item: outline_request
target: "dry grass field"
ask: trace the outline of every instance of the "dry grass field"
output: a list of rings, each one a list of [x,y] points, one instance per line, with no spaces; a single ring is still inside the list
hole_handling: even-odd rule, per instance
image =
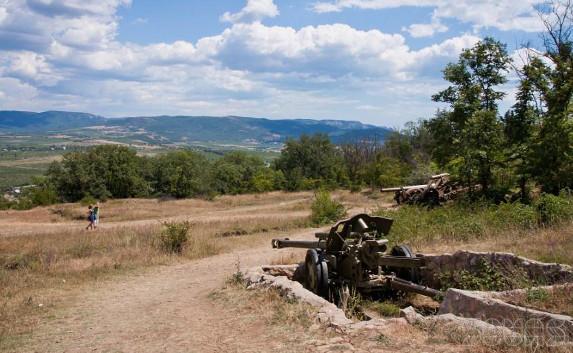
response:
[[[255,294],[232,286],[220,290],[226,278],[237,269],[264,263],[293,263],[302,260],[305,250],[270,250],[270,239],[276,237],[311,239],[316,229],[310,227],[309,218],[313,192],[286,193],[275,192],[256,195],[225,196],[211,200],[162,200],[146,199],[114,200],[102,204],[101,226],[95,231],[85,231],[85,205],[65,204],[23,211],[0,211],[0,351],[13,352],[111,351],[132,352],[176,351],[186,345],[206,347],[203,351],[220,351],[221,347],[234,347],[230,351],[300,351],[310,341],[318,351],[339,339],[307,320],[309,308],[280,300],[276,293]],[[454,251],[460,249],[488,251],[509,251],[540,260],[558,259],[573,264],[573,227],[568,223],[558,227],[526,230],[508,229],[498,232],[487,232],[478,237],[413,239],[411,243],[417,252]],[[454,340],[418,329],[391,325],[377,336],[341,337],[369,351],[407,351],[402,344],[415,343],[415,347],[432,351],[467,351]],[[189,241],[181,255],[169,255],[157,243],[165,221],[189,221],[192,225]],[[338,191],[332,195],[344,204],[351,214],[383,208],[392,210],[390,197]],[[266,345],[270,339],[277,344]],[[402,337],[406,329],[409,337]],[[288,329],[289,335],[280,335]]]
[[[119,274],[158,265],[173,264],[266,244],[275,236],[310,227],[308,220],[312,192],[290,193],[274,192],[258,195],[223,196],[212,201],[200,200],[165,200],[143,199],[115,200],[102,204],[101,223],[97,230],[87,231],[85,217],[87,207],[79,204],[66,204],[37,208],[27,211],[0,211],[0,340],[30,332],[45,316],[46,309],[55,309],[65,306],[66,294],[86,283],[105,280]],[[188,221],[192,223],[189,242],[180,256],[166,254],[157,243],[163,221]],[[376,206],[376,201],[363,195],[338,192],[335,196],[354,212],[366,211]]]

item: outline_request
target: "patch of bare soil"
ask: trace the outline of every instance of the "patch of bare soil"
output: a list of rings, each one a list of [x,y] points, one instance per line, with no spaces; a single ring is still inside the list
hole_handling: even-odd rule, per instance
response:
[[[227,277],[235,271],[238,262],[244,267],[271,261],[274,252],[269,247],[221,255],[189,263],[163,267],[143,274],[129,276],[120,280],[90,286],[70,304],[67,309],[56,314],[54,318],[40,325],[27,342],[23,342],[14,352],[221,352],[255,352],[270,351],[276,348],[267,341],[264,326],[255,318],[246,318],[236,314],[231,308],[210,298],[210,293],[223,286]],[[283,347],[288,351],[294,351],[287,347]]]

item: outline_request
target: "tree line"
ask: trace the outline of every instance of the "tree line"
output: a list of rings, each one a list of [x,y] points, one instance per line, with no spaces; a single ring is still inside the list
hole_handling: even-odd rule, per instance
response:
[[[400,141],[401,135],[397,133],[384,144],[371,140],[338,146],[332,143],[326,134],[303,135],[299,138],[287,140],[280,156],[271,162],[266,162],[260,157],[244,151],[232,151],[215,160],[208,159],[202,152],[189,149],[174,150],[151,157],[138,155],[135,150],[124,146],[112,145],[97,146],[84,151],[76,151],[65,154],[62,160],[51,164],[44,177],[35,179],[35,188],[28,188],[18,203],[11,204],[4,200],[0,200],[0,208],[28,208],[39,205],[47,205],[58,202],[75,202],[85,199],[105,200],[111,198],[152,197],[168,196],[178,198],[198,197],[211,198],[216,195],[266,192],[275,190],[296,191],[324,188],[331,189],[342,187],[359,189],[366,185],[379,186],[401,181],[408,167],[399,161],[394,161],[391,149],[400,149],[392,141]],[[358,156],[366,152],[362,160],[358,161]]]

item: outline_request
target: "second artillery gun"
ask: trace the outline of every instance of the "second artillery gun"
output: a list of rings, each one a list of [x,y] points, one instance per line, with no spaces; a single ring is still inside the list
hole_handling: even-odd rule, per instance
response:
[[[303,241],[284,239],[272,239],[272,248],[308,248],[304,264],[304,287],[325,298],[330,299],[336,295],[336,289],[352,288],[363,294],[373,294],[391,291],[412,292],[433,297],[442,297],[442,292],[419,284],[420,268],[424,266],[424,258],[413,254],[410,248],[405,245],[395,245],[387,255],[388,241],[387,236],[393,223],[392,219],[359,214],[349,219],[341,221],[332,227],[328,233],[316,233],[317,241]]]
[[[465,187],[450,180],[450,174],[444,172],[443,174],[433,175],[430,179],[427,184],[406,186],[387,188],[382,188],[380,192],[395,192],[394,200],[399,204],[421,204],[431,206],[436,206],[442,203],[455,198],[460,194],[472,190],[476,191],[481,190],[481,185],[476,185],[472,187]]]

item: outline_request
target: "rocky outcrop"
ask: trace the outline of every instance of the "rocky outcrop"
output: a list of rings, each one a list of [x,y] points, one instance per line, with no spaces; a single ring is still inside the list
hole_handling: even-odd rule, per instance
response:
[[[560,342],[573,342],[573,317],[565,315],[560,315],[513,305],[497,299],[486,293],[471,291],[465,291],[457,289],[449,289],[440,307],[439,314],[453,314],[460,317],[475,318],[496,326],[503,326],[508,328],[515,332],[525,336],[539,338],[543,337]]]
[[[464,270],[471,272],[479,271],[481,264],[485,261],[508,274],[517,273],[525,275],[529,280],[551,284],[573,282],[573,269],[571,266],[553,263],[544,263],[518,256],[511,253],[458,251],[453,254],[423,254],[425,261],[425,266],[421,271],[421,278],[424,283],[430,287],[435,288],[441,288],[440,274],[449,273],[457,271]]]

